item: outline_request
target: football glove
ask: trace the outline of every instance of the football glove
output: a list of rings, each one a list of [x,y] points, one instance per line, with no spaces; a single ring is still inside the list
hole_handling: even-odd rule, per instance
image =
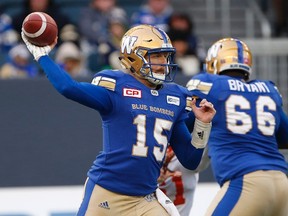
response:
[[[43,56],[48,55],[51,50],[51,47],[48,45],[43,47],[39,47],[34,45],[29,42],[23,32],[24,31],[21,31],[21,35],[22,39],[26,45],[26,46],[29,51],[33,56],[36,61],[38,61],[41,56]]]

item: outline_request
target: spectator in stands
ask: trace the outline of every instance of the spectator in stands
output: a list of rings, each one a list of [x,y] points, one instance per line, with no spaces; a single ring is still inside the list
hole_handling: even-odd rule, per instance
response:
[[[110,67],[109,62],[107,56],[112,52],[110,42],[111,44],[111,39],[109,30],[110,20],[117,20],[122,23],[127,23],[127,15],[125,10],[116,5],[116,0],[92,0],[88,7],[84,8],[80,13],[81,18],[78,23],[81,40],[81,45],[83,50],[85,54],[88,58],[89,68],[93,71],[98,71],[104,68]]]
[[[12,26],[12,22],[11,17],[4,13],[0,13],[0,51],[3,53],[7,54],[10,49],[17,44],[19,37],[18,39],[17,34],[15,31]]]
[[[176,61],[179,65],[180,69],[182,70],[183,74],[189,75],[193,75],[198,72],[203,70],[203,63],[205,62],[205,58],[206,52],[199,38],[194,34],[193,23],[192,18],[188,14],[182,13],[173,13],[168,22],[169,27],[168,34],[173,44],[177,51],[176,54]],[[190,66],[189,64],[190,61]]]
[[[81,14],[81,18],[78,23],[81,36],[88,41],[89,44],[96,45],[100,45],[108,41],[109,31],[109,23],[110,19],[119,20],[126,22],[127,20],[127,15],[124,9],[120,8],[121,7],[116,6],[116,0],[92,0],[88,7],[82,9]]]
[[[33,78],[37,76],[38,74],[38,67],[32,61],[31,56],[26,47],[24,44],[19,44],[15,46],[9,51],[8,58],[7,62],[0,68],[0,78],[2,79],[23,78]]]
[[[175,61],[178,65],[178,70],[183,74],[187,76],[191,76],[197,74],[200,70],[200,61],[197,56],[194,50],[190,47],[188,36],[182,32],[179,32],[175,31],[174,33],[170,35],[171,41],[176,50]]]
[[[80,49],[75,43],[71,42],[63,42],[59,47],[56,52],[55,57],[56,62],[73,77],[75,78],[86,77],[92,76],[92,74],[85,66],[85,59]]]
[[[264,14],[267,16],[271,23],[273,32],[273,36],[278,37],[287,37],[288,35],[288,19],[287,15],[288,11],[288,2],[285,0],[258,0],[258,3]]]
[[[174,10],[169,0],[147,0],[147,2],[137,11],[132,14],[131,21],[131,25],[134,26],[140,24],[148,24],[156,26],[166,31],[168,30],[168,21]]]
[[[110,51],[108,56],[107,56],[110,67],[110,68],[115,69],[121,69],[119,62],[119,57],[118,59],[121,42],[121,40],[123,36],[127,30],[127,23],[124,23],[120,21],[122,20],[112,19],[110,21],[109,27],[110,43],[111,51]]]
[[[68,24],[64,26],[59,33],[59,38],[60,38],[62,42],[71,42],[75,44],[79,47],[80,47],[80,37],[79,32],[76,26],[71,24]]]
[[[274,33],[275,36],[278,37],[288,37],[288,16],[287,18],[288,10],[288,4],[287,0],[273,0],[273,6],[275,14]]]
[[[36,11],[48,13],[52,18],[53,17],[57,24],[59,31],[60,32],[65,25],[70,24],[71,24],[71,22],[68,16],[61,12],[59,8],[55,4],[53,0],[24,0],[23,3],[23,10],[14,16],[12,17],[13,21],[12,23],[14,28],[19,34],[20,36],[22,25],[22,23],[26,16],[32,12],[36,12]],[[60,37],[59,39],[59,44],[62,42]]]

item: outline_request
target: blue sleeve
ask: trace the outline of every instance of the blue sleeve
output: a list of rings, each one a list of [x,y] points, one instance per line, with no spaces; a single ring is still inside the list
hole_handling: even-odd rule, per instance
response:
[[[188,117],[185,121],[186,125],[187,126],[190,133],[192,132],[194,127],[195,119],[196,118],[194,113],[195,112],[191,111],[188,113]],[[199,105],[202,99],[200,98],[199,97],[196,101],[196,106],[200,107],[199,106]]]
[[[72,79],[71,76],[51,60],[49,56],[43,56],[38,61],[40,65],[44,71],[47,77],[52,84],[58,92],[69,99],[73,100],[91,108],[98,110],[102,114],[107,114],[112,110],[113,104],[110,97],[109,90],[89,83],[82,82],[78,82]]]
[[[286,114],[284,113],[283,109],[281,109],[280,114],[280,124],[278,129],[276,133],[276,137],[279,148],[283,148],[288,149],[288,118]]]
[[[188,117],[185,121],[185,123],[190,133],[193,131],[195,121],[195,117],[194,112],[192,112],[192,111],[188,113]]]
[[[173,133],[170,140],[170,144],[174,151],[178,159],[183,166],[188,169],[193,170],[197,168],[201,160],[203,152],[203,149],[196,149],[191,143],[191,134],[185,124],[185,120],[181,120],[183,121],[180,121],[175,124],[173,129]]]

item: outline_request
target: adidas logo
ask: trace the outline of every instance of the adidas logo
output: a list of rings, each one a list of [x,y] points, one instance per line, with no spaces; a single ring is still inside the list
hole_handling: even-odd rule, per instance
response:
[[[109,205],[107,201],[103,201],[105,202],[101,202],[98,206],[99,207],[107,209],[110,209]]]
[[[204,135],[204,131],[200,131],[202,132],[197,132],[198,137],[201,139],[203,139]]]
[[[173,202],[170,200],[165,200],[165,204],[171,204]]]

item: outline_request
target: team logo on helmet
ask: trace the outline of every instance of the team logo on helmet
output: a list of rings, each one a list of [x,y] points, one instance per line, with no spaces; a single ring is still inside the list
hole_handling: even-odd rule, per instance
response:
[[[134,45],[138,38],[139,37],[133,36],[124,36],[122,40],[121,47],[121,52],[124,53],[126,49],[127,54],[131,54],[131,53],[133,50]]]

